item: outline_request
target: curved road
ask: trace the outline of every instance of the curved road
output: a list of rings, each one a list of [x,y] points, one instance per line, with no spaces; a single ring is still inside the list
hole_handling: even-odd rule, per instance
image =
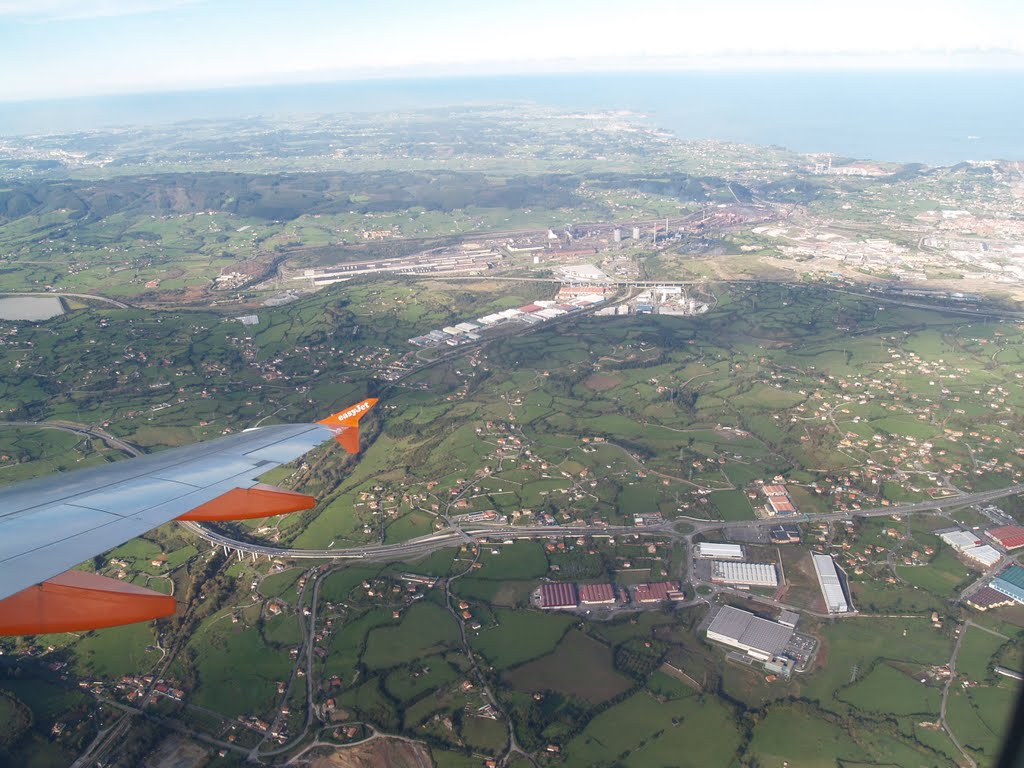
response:
[[[54,429],[101,440],[106,443],[112,448],[123,451],[134,457],[144,456],[144,452],[129,443],[113,436],[101,429],[63,420],[55,420],[44,422],[32,422],[4,421],[0,422],[0,426],[46,429]]]
[[[131,308],[130,305],[114,299],[98,295],[88,294],[46,291],[38,292],[0,292],[0,297],[16,297],[20,296],[29,297],[68,297],[89,300],[94,300],[107,303],[117,308],[126,309]]]
[[[709,530],[764,527],[777,525],[781,522],[794,523],[835,520],[856,517],[872,517],[936,512],[944,508],[982,503],[1024,492],[1024,484],[1000,489],[949,497],[937,500],[810,516],[804,515],[782,519],[774,518],[740,521],[710,520],[686,517],[663,522],[659,525],[646,527],[589,525],[575,526],[516,526],[482,523],[448,528],[400,543],[328,549],[294,549],[243,542],[208,529],[197,523],[181,521],[181,525],[215,545],[251,554],[300,559],[354,559],[370,561],[385,559],[403,559],[427,555],[439,549],[465,542],[467,536],[485,535],[518,538],[537,538],[594,535],[655,535],[691,539],[694,535]],[[686,522],[693,529],[685,534],[675,529],[679,521]]]

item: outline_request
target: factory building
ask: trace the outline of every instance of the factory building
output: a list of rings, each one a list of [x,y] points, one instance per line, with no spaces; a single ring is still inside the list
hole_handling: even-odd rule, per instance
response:
[[[1014,600],[989,586],[985,586],[966,598],[966,603],[980,611],[984,611],[994,608],[1012,605]]]
[[[709,639],[740,650],[752,657],[764,661],[770,661],[784,651],[794,632],[794,628],[760,618],[749,612],[726,605],[720,609],[708,627],[706,634]]]
[[[645,604],[660,602],[667,600],[674,601],[684,600],[685,596],[678,582],[670,582],[644,583],[634,586],[633,595],[635,602]]]
[[[719,583],[752,586],[774,587],[778,586],[778,578],[774,563],[752,563],[714,560],[712,564],[712,582]]]
[[[986,568],[988,568],[996,564],[1002,556],[995,548],[989,545],[982,545],[963,550],[962,554],[966,557],[976,562]]]
[[[615,593],[611,584],[605,583],[600,584],[582,584],[578,585],[579,596],[581,605],[590,605],[615,604]]]
[[[1024,546],[1024,527],[1016,526],[1003,526],[987,530],[986,534],[997,542],[1006,549],[1010,551]]]
[[[743,560],[744,554],[741,545],[718,543],[702,542],[697,544],[697,557],[703,559]]]
[[[575,585],[568,583],[546,583],[541,585],[540,594],[540,608],[545,609],[553,609],[576,608],[578,603]]]
[[[943,541],[955,549],[961,552],[969,548],[979,546],[983,544],[982,540],[974,534],[970,532],[958,529],[951,529],[936,532]]]
[[[997,563],[1001,555],[995,548],[986,544],[974,533],[956,528],[951,528],[935,532],[942,540],[965,557],[987,568]]]
[[[771,516],[790,516],[798,514],[798,510],[785,486],[780,484],[769,484],[762,486],[762,491],[766,497],[768,503],[764,510]]]
[[[799,527],[794,524],[781,524],[770,527],[768,530],[769,541],[773,544],[801,543],[801,533]]]
[[[1017,565],[1013,565],[1002,573],[990,583],[991,588],[1012,599],[1016,602],[1024,604],[1024,568]]]
[[[829,613],[846,613],[851,611],[839,576],[834,562],[831,556],[827,555],[812,553],[812,560],[819,584],[822,593]]]

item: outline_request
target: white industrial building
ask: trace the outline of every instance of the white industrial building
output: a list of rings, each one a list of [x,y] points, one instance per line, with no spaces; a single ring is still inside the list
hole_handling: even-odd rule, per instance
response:
[[[996,564],[1002,556],[1000,552],[993,547],[987,544],[962,550],[962,554],[966,557],[980,564],[986,568],[990,567]]]
[[[985,567],[990,567],[999,561],[1001,554],[993,547],[985,543],[975,534],[969,531],[957,529],[952,529],[936,532],[942,540],[964,556]]]
[[[784,652],[795,630],[791,627],[758,617],[751,613],[726,605],[721,608],[708,627],[706,634],[709,640],[713,640],[738,649],[759,660],[768,661]]]
[[[955,549],[962,552],[967,549],[982,545],[983,541],[973,533],[962,530],[953,530],[939,533],[941,539]]]
[[[827,555],[812,553],[812,560],[819,583],[829,613],[846,613],[852,611],[847,600],[834,562],[831,556]]]
[[[778,579],[775,565],[771,563],[752,563],[714,560],[712,564],[712,581],[719,583],[769,587],[774,587],[778,585]]]
[[[742,547],[740,545],[719,543],[700,542],[697,546],[697,557],[703,559],[742,560],[744,556]]]

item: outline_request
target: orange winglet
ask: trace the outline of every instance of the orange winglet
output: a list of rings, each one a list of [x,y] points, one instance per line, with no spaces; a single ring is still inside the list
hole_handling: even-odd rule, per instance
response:
[[[171,615],[176,611],[176,600],[172,597],[128,583],[86,572],[70,570],[42,583],[23,590],[0,601],[0,636],[25,635],[88,630],[146,621]]]
[[[313,508],[317,502],[314,497],[267,485],[261,484],[248,488],[235,488],[179,517],[178,520],[203,521],[216,521],[252,519],[295,512]]]
[[[358,453],[359,449],[358,432],[358,421],[378,402],[378,398],[368,398],[340,412],[334,414],[317,422],[331,428],[336,432],[335,439],[346,451],[352,454]]]

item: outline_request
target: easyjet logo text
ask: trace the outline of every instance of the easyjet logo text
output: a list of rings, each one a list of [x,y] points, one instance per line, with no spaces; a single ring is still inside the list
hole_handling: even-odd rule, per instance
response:
[[[370,404],[364,402],[354,407],[349,410],[338,415],[338,420],[343,421],[371,408]]]

